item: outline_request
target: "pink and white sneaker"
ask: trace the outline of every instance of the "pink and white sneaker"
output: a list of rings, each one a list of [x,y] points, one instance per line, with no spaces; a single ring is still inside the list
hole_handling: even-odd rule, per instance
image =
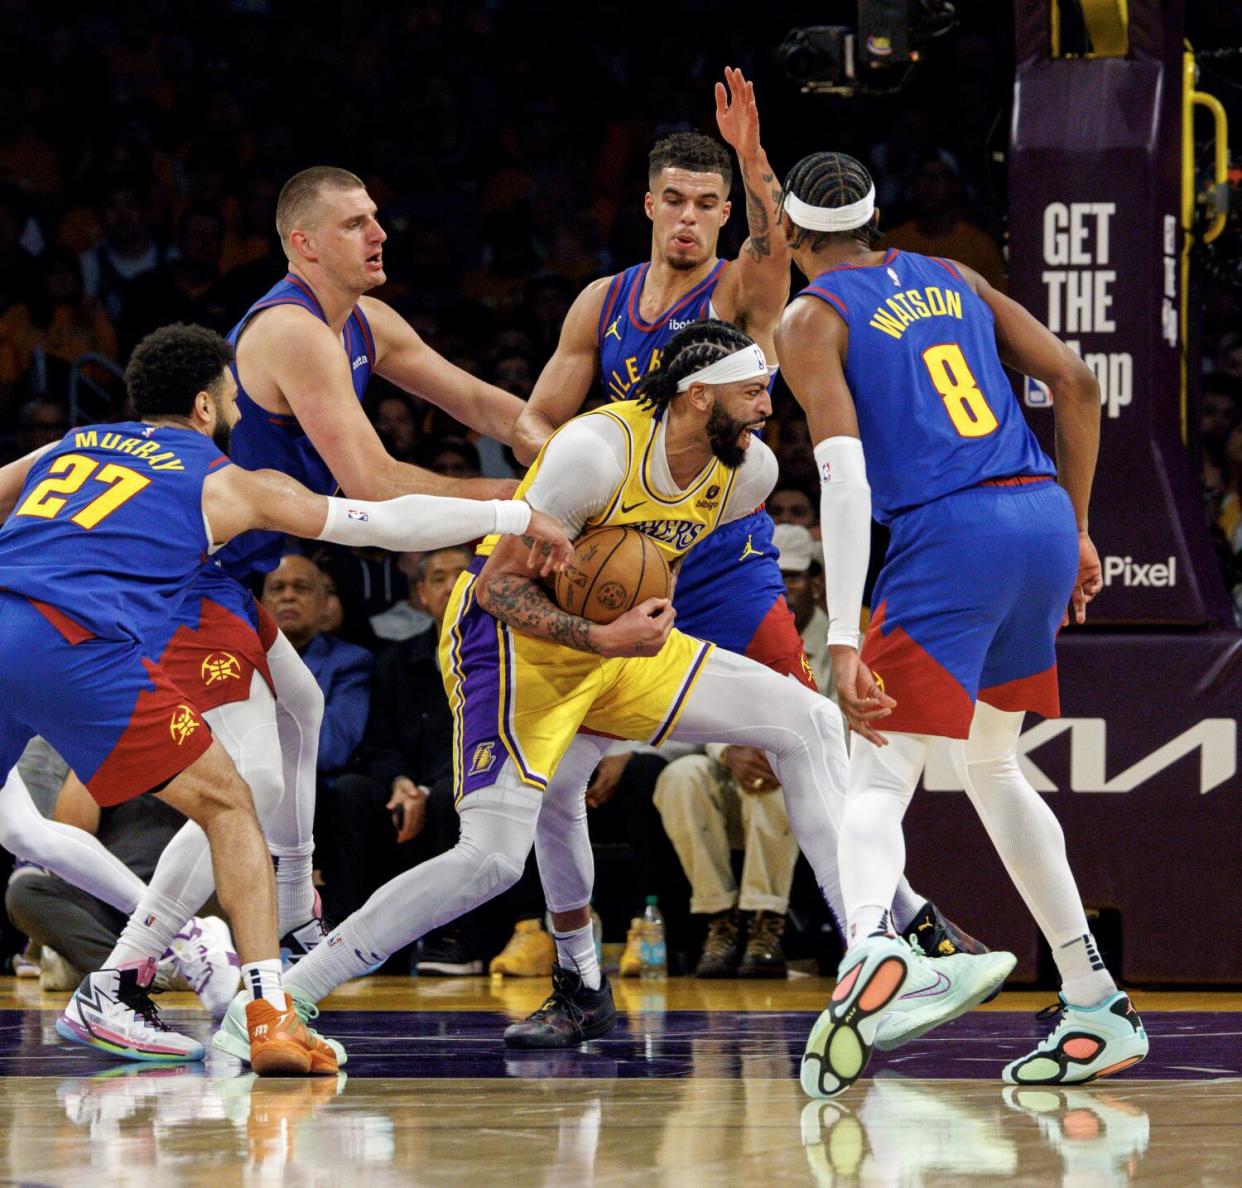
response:
[[[241,978],[239,957],[234,948],[228,925],[218,917],[192,918],[173,939],[170,949],[177,970],[214,1019],[221,1019],[240,986]]]
[[[149,958],[136,964],[97,971],[84,979],[55,1025],[56,1032],[64,1039],[132,1060],[169,1062],[202,1060],[204,1053],[202,1043],[171,1030],[162,1020],[149,992],[156,968],[155,958]]]

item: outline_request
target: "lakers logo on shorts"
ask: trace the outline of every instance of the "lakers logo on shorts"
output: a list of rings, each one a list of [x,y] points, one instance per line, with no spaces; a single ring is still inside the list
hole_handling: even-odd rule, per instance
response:
[[[199,721],[194,711],[188,705],[180,704],[174,712],[170,720],[169,727],[171,736],[178,746],[182,745],[186,740],[199,727]]]
[[[241,665],[235,656],[226,652],[212,652],[203,660],[201,668],[201,675],[204,685],[208,686],[231,679],[238,680],[241,676]]]
[[[482,774],[491,770],[495,763],[497,758],[495,751],[496,743],[492,741],[478,744],[473,754],[468,774],[473,775]]]

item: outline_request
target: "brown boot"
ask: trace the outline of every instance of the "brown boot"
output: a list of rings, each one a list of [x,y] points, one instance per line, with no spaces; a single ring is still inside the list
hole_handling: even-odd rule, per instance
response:
[[[740,922],[736,908],[712,915],[700,959],[694,971],[697,978],[729,978],[737,976],[741,953]]]
[[[745,978],[785,978],[787,973],[786,959],[781,944],[781,938],[785,924],[785,915],[776,913],[757,911],[751,919],[748,930],[746,948],[736,975]]]

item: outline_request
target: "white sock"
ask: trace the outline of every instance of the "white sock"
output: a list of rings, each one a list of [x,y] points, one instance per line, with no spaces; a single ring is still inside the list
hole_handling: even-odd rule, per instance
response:
[[[567,933],[553,932],[557,951],[557,961],[563,968],[577,972],[587,989],[598,990],[601,985],[601,975],[594,943],[592,926],[589,922],[582,927]]]
[[[863,904],[850,913],[847,926],[847,947],[851,947],[876,932],[892,932],[892,927],[889,911],[876,905]]]
[[[291,969],[287,976],[287,989],[296,989],[314,1002],[319,1001],[345,982],[364,975],[389,955],[378,949],[369,929],[357,912],[349,917]]]
[[[1115,994],[1118,987],[1101,959],[1093,935],[1088,932],[1054,949],[1053,956],[1062,979],[1062,994],[1070,1005],[1092,1006]]]
[[[283,936],[307,923],[314,915],[315,895],[312,878],[313,841],[294,847],[270,847],[273,856],[278,909],[278,935]]]
[[[282,969],[279,957],[243,964],[241,968],[242,986],[250,992],[251,1001],[265,1000],[282,1012],[287,1009],[286,995],[282,983]]]
[[[170,947],[173,939],[190,918],[193,912],[181,902],[147,887],[134,913],[126,923],[116,945],[104,964],[105,969],[140,961],[149,957],[159,960]]]

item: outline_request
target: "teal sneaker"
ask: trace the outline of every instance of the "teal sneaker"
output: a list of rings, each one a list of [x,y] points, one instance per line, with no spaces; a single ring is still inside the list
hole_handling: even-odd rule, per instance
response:
[[[1141,1020],[1126,994],[1119,991],[1092,1007],[1069,1005],[1062,996],[1057,1004],[1038,1013],[1039,1020],[1060,1015],[1059,1023],[1049,1036],[1031,1052],[1006,1066],[1002,1074],[1004,1082],[1017,1085],[1041,1085],[1086,1083],[1119,1072],[1140,1062],[1149,1052],[1149,1043]]]
[[[915,985],[936,985],[937,974],[927,971],[933,963],[914,947],[888,933],[875,933],[863,939],[846,953],[838,970],[838,980],[829,1004],[816,1021],[807,1040],[800,1071],[800,1083],[808,1096],[818,1099],[830,1098],[844,1091],[862,1074],[869,1060],[880,1015],[911,981]]]
[[[926,983],[921,979],[908,980],[901,994],[890,1003],[879,1020],[875,1033],[874,1046],[881,1051],[892,1050],[910,1042],[936,1027],[955,1018],[996,994],[1016,965],[1016,957],[1008,952],[994,951],[973,955],[960,951],[928,961],[926,968],[932,979]],[[910,946],[921,948],[916,937],[910,936]]]
[[[249,1000],[249,992],[243,991],[235,996],[211,1042],[212,1048],[235,1057],[248,1066],[250,1060],[249,1032],[246,1019],[246,1005]],[[346,1050],[338,1041],[318,1034],[309,1028],[309,1023],[319,1015],[319,1009],[311,1000],[294,988],[286,987],[286,991],[303,1023],[320,1039],[330,1047],[336,1056],[339,1067],[347,1062]]]

